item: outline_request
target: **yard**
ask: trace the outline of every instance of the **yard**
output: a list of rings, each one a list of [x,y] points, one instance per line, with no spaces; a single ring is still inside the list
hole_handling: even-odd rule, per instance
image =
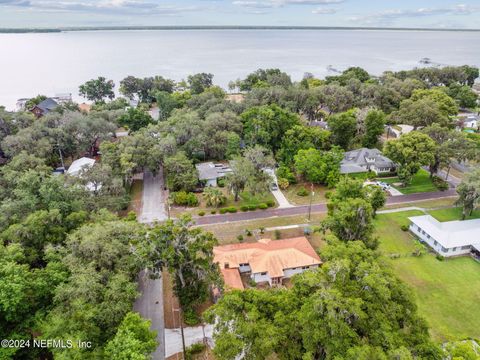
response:
[[[197,207],[171,206],[171,216],[176,217],[184,213],[188,213],[195,215],[202,211],[209,215],[214,210],[217,214],[220,208],[229,207],[235,207],[239,211],[242,206],[254,205],[258,206],[259,204],[269,202],[267,201],[272,201],[276,203],[274,197],[270,192],[263,194],[253,195],[250,193],[245,191],[241,193],[237,202],[235,202],[233,194],[226,188],[217,188],[221,190],[226,198],[226,202],[218,208],[211,207],[207,205],[202,193],[195,194],[200,203]]]
[[[431,215],[439,221],[443,222],[448,221],[457,220],[461,220],[462,214],[462,208],[460,207],[455,207],[451,208],[441,209],[429,211],[430,216]],[[466,218],[466,220],[480,218],[480,209],[476,210],[474,210],[471,215]]]
[[[400,225],[407,225],[409,216],[423,215],[421,211],[409,211],[404,212],[378,215],[375,223],[380,242],[380,251],[387,256],[398,276],[413,289],[421,315],[426,318],[433,338],[438,341],[460,340],[469,337],[476,338],[480,337],[480,308],[478,304],[480,300],[480,264],[468,256],[440,261],[433,254],[428,253],[418,257],[412,256],[412,252],[419,246],[411,234],[400,229]],[[389,254],[400,254],[399,258],[391,260]]]
[[[309,205],[311,198],[311,183],[298,183],[290,185],[287,189],[281,191],[292,205]],[[325,194],[328,190],[328,188],[322,185],[317,185],[313,184],[313,191],[314,193],[312,201],[313,204],[322,203],[326,202]],[[305,189],[309,193],[305,196],[298,195],[299,191]]]
[[[437,187],[433,183],[430,178],[429,172],[421,168],[413,178],[410,184],[405,187],[401,186],[393,186],[403,194],[408,194],[426,192],[431,192],[438,191]],[[385,178],[383,179],[380,178],[378,179],[388,184],[400,183],[399,177],[393,177],[391,178]]]

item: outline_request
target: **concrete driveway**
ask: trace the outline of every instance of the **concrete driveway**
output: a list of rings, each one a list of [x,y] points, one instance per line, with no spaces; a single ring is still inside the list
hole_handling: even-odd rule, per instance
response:
[[[143,183],[142,206],[141,214],[139,217],[139,222],[144,223],[152,223],[156,221],[162,222],[167,219],[167,213],[165,203],[165,197],[163,175],[163,170],[161,167],[158,173],[155,177],[151,172],[147,171],[144,174]]]
[[[186,347],[188,347],[196,343],[201,343],[204,339],[204,334],[210,346],[214,345],[213,344],[212,336],[213,334],[213,325],[207,324],[202,330],[202,326],[192,327],[188,327],[184,328],[185,343]],[[178,328],[174,329],[165,329],[165,341],[166,345],[165,350],[165,356],[168,357],[175,354],[179,353],[183,351],[182,347],[181,330]]]
[[[159,345],[156,350],[152,355],[153,360],[165,360],[165,337],[164,320],[163,297],[163,283],[162,278],[153,280],[149,278],[148,274],[145,269],[138,275],[138,290],[141,295],[134,303],[134,310],[140,313],[142,317],[151,321],[151,329],[157,332],[157,341]]]
[[[279,208],[289,208],[295,206],[291,204],[290,204],[288,200],[280,189],[276,189],[278,190],[272,190],[271,192],[275,198],[279,205]]]

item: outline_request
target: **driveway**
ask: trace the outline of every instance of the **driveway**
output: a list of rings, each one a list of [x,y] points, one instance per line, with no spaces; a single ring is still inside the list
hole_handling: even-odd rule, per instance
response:
[[[188,347],[196,343],[200,343],[204,340],[204,333],[210,346],[214,345],[213,344],[212,339],[213,329],[213,325],[207,324],[202,330],[202,326],[194,327],[188,327],[184,328],[185,345]],[[182,346],[181,331],[178,327],[177,329],[165,329],[165,341],[166,345],[165,350],[165,356],[168,357],[175,354],[179,353],[183,351]]]
[[[139,222],[144,223],[152,223],[156,221],[162,222],[167,219],[167,214],[165,204],[165,197],[163,175],[163,170],[161,167],[158,173],[155,177],[151,172],[147,171],[144,174],[143,183],[142,206],[141,214],[139,218]]]
[[[291,204],[290,204],[288,200],[280,189],[276,189],[278,190],[273,190],[271,191],[272,193],[279,205],[279,208],[289,208],[295,206]]]
[[[151,329],[157,332],[157,341],[159,345],[156,350],[152,355],[153,360],[165,360],[165,337],[164,320],[163,297],[163,283],[161,278],[153,280],[150,278],[145,270],[138,275],[138,290],[141,295],[134,303],[134,310],[140,313],[142,317],[151,321]]]

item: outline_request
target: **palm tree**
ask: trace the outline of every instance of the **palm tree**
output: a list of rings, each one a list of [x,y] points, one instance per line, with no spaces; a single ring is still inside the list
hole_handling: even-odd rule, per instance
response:
[[[204,189],[203,196],[206,200],[207,206],[210,206],[217,207],[225,203],[226,199],[226,198],[222,192],[222,191],[217,188],[211,187],[206,187],[208,188]]]

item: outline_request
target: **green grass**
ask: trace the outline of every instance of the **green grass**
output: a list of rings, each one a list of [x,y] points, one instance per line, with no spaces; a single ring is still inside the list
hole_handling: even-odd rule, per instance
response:
[[[397,259],[389,259],[396,274],[412,288],[419,308],[419,312],[427,321],[434,339],[441,342],[459,340],[469,337],[480,338],[480,309],[478,305],[480,301],[480,264],[469,257],[460,257],[439,262],[431,252],[419,257],[409,256],[417,246],[413,236],[409,232],[405,232],[400,229],[401,225],[409,223],[407,217],[421,215],[419,211],[404,212],[378,215],[375,223],[380,242],[380,251],[387,256],[393,253],[403,255]]]
[[[427,192],[433,192],[438,190],[433,183],[430,178],[430,174],[424,169],[420,169],[418,173],[414,175],[410,184],[405,187],[401,186],[393,186],[403,194],[407,194]],[[397,176],[393,178],[388,178],[380,180],[389,184],[399,183],[400,181]]]
[[[439,221],[442,222],[457,220],[461,220],[462,214],[462,208],[460,207],[452,207],[454,208],[450,208],[434,210],[429,211],[430,216],[431,215]],[[471,215],[466,218],[466,220],[480,218],[480,210],[474,210]]]
[[[299,183],[297,184],[293,184],[289,186],[286,190],[281,190],[290,203],[296,205],[308,205],[310,202],[310,195],[311,183]],[[328,190],[328,188],[322,185],[314,185],[314,195],[312,201],[313,204],[320,203],[325,203],[326,201],[325,194]],[[298,196],[297,193],[303,186],[309,193],[307,196]]]

